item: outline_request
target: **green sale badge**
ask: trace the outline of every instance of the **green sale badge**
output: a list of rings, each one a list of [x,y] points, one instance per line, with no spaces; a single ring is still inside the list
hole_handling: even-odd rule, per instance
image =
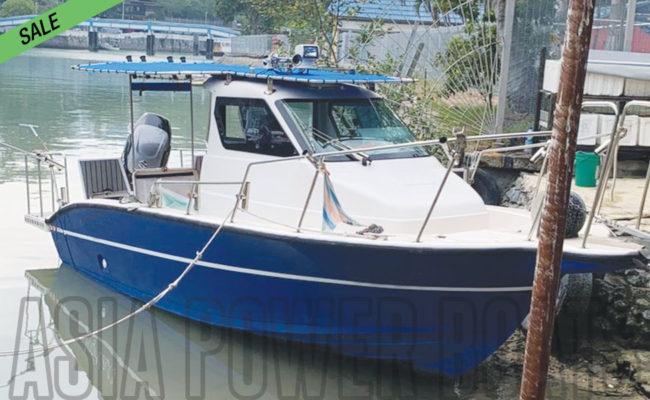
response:
[[[122,2],[124,0],[70,0],[64,3],[0,36],[0,63],[5,61],[41,43]]]

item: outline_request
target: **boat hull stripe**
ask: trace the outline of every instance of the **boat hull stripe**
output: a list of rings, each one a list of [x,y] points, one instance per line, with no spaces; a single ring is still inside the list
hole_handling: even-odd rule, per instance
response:
[[[205,267],[245,274],[263,276],[276,278],[329,284],[397,290],[426,291],[453,292],[515,292],[532,291],[532,286],[487,287],[454,287],[432,286],[397,285],[345,280],[274,272],[255,269],[231,266],[200,260],[196,264]],[[189,264],[192,259],[146,249],[90,236],[66,230],[58,227],[52,226],[52,231],[58,233],[108,246],[164,259],[175,261],[181,263]]]

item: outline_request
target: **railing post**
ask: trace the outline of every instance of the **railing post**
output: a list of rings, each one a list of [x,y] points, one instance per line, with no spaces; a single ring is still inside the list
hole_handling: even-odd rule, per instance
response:
[[[602,203],[602,197],[604,196],[606,184],[608,180],[612,159],[612,153],[615,151],[619,134],[619,128],[616,126],[612,134],[607,152],[605,163],[601,172],[591,210],[590,211],[585,229],[582,243],[582,247],[585,248],[592,224],[596,213]]]
[[[308,194],[300,217],[296,231],[301,233],[301,228],[310,200],[312,196],[315,185],[320,171],[318,166],[316,166],[316,170],[314,174]]]
[[[192,203],[193,198],[194,199],[196,188],[197,190],[197,185],[196,183],[192,185],[191,190],[189,194],[188,207],[187,205],[186,215],[190,215],[190,211]]]
[[[234,224],[234,219],[236,212],[237,208],[238,208],[246,186],[246,183],[250,168],[251,168],[252,163],[249,163],[246,170],[238,193],[236,196],[236,201],[233,210],[231,214],[230,222]]]
[[[649,162],[645,180],[644,188],[643,192],[639,209],[639,212],[636,224],[636,229],[640,229],[640,225],[643,217],[643,213],[644,207],[646,201],[648,189],[650,185],[650,162]]]
[[[26,155],[24,156],[25,162],[25,171],[27,202],[27,214],[31,214],[31,205],[30,192],[29,177],[28,160],[28,156]]]
[[[38,182],[39,196],[40,214],[41,218],[44,215],[43,210],[42,186],[41,167],[41,161],[39,158],[37,161]]]
[[[431,216],[437,202],[440,196],[448,178],[453,168],[455,161],[456,154],[452,152],[452,156],[449,161],[445,174],[441,183],[437,191],[433,201],[430,207],[416,239],[416,242],[420,242],[421,238]]]
[[[68,175],[68,171],[67,156],[64,156],[64,171],[66,188],[66,204],[70,202],[69,180]]]
[[[50,182],[51,200],[52,212],[53,214],[56,210],[56,196],[58,196],[56,185],[54,169],[51,165],[50,168]]]

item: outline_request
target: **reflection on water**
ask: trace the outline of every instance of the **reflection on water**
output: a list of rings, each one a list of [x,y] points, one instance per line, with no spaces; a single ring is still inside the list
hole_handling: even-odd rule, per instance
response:
[[[19,147],[38,150],[41,146],[25,127],[18,127],[19,122],[39,125],[38,133],[50,149],[64,151],[69,154],[86,156],[112,155],[121,150],[129,131],[129,98],[128,79],[126,75],[90,73],[72,70],[70,66],[91,61],[81,57],[69,58],[66,51],[42,53],[37,49],[0,64],[0,80],[2,87],[0,99],[0,140]],[[173,132],[173,143],[175,147],[189,147],[190,126],[189,115],[189,95],[185,93],[174,93],[146,92],[141,96],[134,92],[134,113],[136,118],[146,111],[159,113],[170,119]],[[194,94],[195,130],[197,138],[205,138],[207,130],[209,93],[199,87]],[[22,160],[9,152],[0,149],[0,181],[15,180],[23,168]]]
[[[400,398],[445,399],[515,399],[518,393],[519,375],[496,370],[487,363],[466,376],[456,379],[415,371],[409,365],[387,362],[377,362],[340,356],[323,348],[270,339],[248,333],[197,323],[157,309],[152,309],[96,336],[53,351],[46,356],[22,356],[16,358],[8,386],[19,393],[30,382],[43,391],[55,382],[50,391],[55,398],[74,398],[132,399],[149,398],[180,399],[188,398],[205,399],[387,399]],[[107,325],[138,308],[142,304],[114,292],[63,264],[59,269],[27,270],[28,292],[21,306],[17,348],[39,347],[43,343],[55,344]],[[596,399],[592,395],[572,389],[572,385],[551,380],[549,392],[562,395],[548,398]]]
[[[133,319],[98,336],[70,346],[69,350],[86,380],[79,379],[79,385],[94,385],[104,398],[126,398],[140,391],[143,398],[145,393],[170,399],[179,399],[194,396],[201,398],[338,398],[345,397],[358,398],[393,397],[459,398],[453,381],[435,375],[416,373],[406,366],[371,362],[340,357],[324,349],[269,339],[258,336],[198,323],[155,309],[140,314]],[[133,300],[115,293],[66,266],[57,269],[28,271],[27,276],[32,286],[31,297],[40,296],[49,316],[42,324],[53,332],[40,332],[38,322],[33,328],[25,324],[25,334],[36,344],[41,337],[68,339],[105,325],[139,307]],[[30,302],[28,312],[38,313],[38,302]],[[84,392],[84,387],[74,387],[75,392]]]

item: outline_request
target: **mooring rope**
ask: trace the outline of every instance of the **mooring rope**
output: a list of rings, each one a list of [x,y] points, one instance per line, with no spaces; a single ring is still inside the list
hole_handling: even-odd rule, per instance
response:
[[[223,221],[196,255],[192,261],[187,265],[181,274],[156,296],[136,310],[109,324],[96,330],[58,343],[50,346],[45,346],[34,349],[26,349],[0,352],[0,357],[17,356],[31,354],[35,353],[39,354],[78,342],[105,331],[118,325],[132,318],[146,310],[152,307],[162,299],[170,292],[175,289],[184,277],[191,271],[198,261],[202,258],[204,253],[209,247],[223,228],[234,211],[234,209],[226,215]]]

